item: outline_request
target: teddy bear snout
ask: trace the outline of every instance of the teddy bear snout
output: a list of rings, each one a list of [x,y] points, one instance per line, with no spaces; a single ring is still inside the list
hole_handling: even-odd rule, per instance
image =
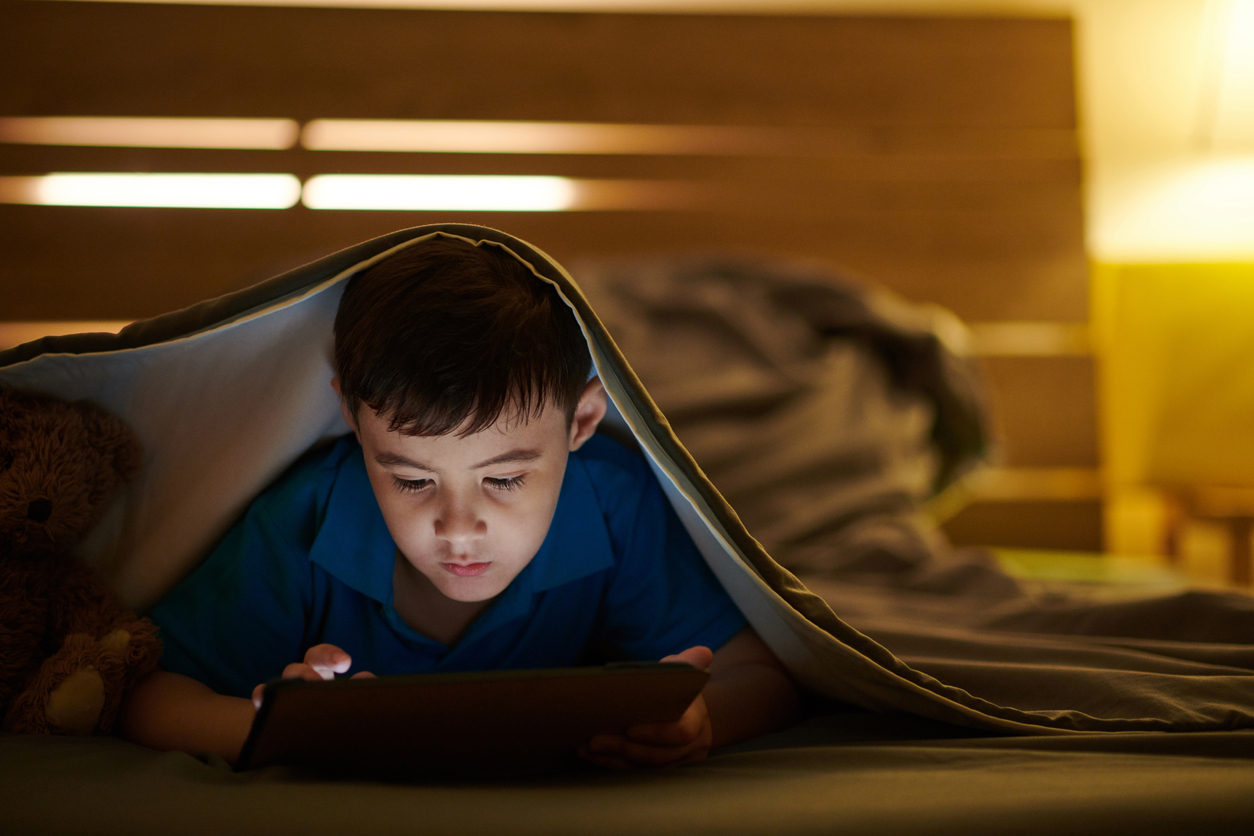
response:
[[[42,523],[47,521],[51,515],[52,511],[52,502],[44,497],[33,501],[28,505],[27,518],[37,523]]]

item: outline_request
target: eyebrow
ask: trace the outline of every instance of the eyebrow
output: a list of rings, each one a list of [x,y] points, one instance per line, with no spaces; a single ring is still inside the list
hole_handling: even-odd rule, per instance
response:
[[[526,449],[515,449],[493,457],[472,466],[472,469],[479,469],[495,465],[509,463],[521,463],[533,461],[541,457],[541,451]],[[414,461],[392,453],[381,453],[375,456],[375,460],[378,464],[386,466],[399,466],[434,472],[434,469],[422,463]]]

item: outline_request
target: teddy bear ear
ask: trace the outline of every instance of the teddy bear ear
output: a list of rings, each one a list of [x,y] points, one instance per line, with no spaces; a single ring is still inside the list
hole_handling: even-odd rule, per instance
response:
[[[30,393],[4,386],[0,386],[0,415],[14,419],[36,408],[37,401]]]
[[[23,439],[26,434],[23,428],[30,415],[39,410],[39,402],[30,393],[0,385],[0,473],[12,465],[15,454],[14,445],[23,446]]]
[[[125,422],[92,403],[80,402],[74,405],[79,411],[88,434],[91,445],[112,460],[114,469],[121,483],[128,482],[139,472],[142,455],[141,447],[133,432]]]

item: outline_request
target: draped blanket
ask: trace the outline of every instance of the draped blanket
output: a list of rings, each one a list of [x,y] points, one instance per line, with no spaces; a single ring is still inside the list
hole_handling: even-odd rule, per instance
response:
[[[713,571],[751,623],[802,685],[820,695],[873,710],[901,712],[1005,734],[1234,729],[1254,726],[1254,607],[1246,596],[1193,593],[1159,600],[1108,603],[1033,598],[980,554],[951,550],[920,514],[927,497],[962,476],[986,449],[977,378],[958,353],[962,329],[952,318],[797,267],[699,258],[586,265],[571,275],[539,250],[502,232],[468,225],[446,224],[401,231],[350,248],[243,291],[106,334],[48,338],[0,354],[0,383],[96,401],[131,423],[146,447],[145,467],[84,545],[84,554],[137,609],[149,606],[191,569],[255,495],[308,447],[345,430],[331,386],[331,325],[343,283],[354,273],[430,235],[449,235],[507,249],[560,291],[579,319],[614,407],[609,430],[633,436]]]

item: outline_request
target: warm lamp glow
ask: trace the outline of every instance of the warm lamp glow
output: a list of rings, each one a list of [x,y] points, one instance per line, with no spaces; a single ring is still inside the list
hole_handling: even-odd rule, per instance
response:
[[[0,202],[68,206],[277,209],[286,209],[296,204],[300,196],[300,181],[291,174],[259,174],[56,173],[39,177],[0,177]]]
[[[314,209],[441,211],[467,210],[488,211],[559,211],[571,208],[575,199],[575,186],[566,178],[546,176],[372,175],[320,175],[312,178],[305,184],[303,198],[305,205]]]
[[[1211,146],[1233,150],[1236,146],[1254,150],[1254,0],[1217,0],[1207,55],[1208,61],[1203,78],[1200,128],[1204,140]]]
[[[318,119],[307,124],[301,136],[302,145],[312,150],[450,153],[587,154],[718,154],[759,153],[779,143],[779,138],[771,130],[733,127],[550,122],[423,120],[342,120]]]
[[[257,149],[280,150],[291,148],[296,142],[299,131],[298,122],[288,119],[153,118],[148,117],[0,117],[0,142],[45,145]]]
[[[1110,177],[1104,192],[1102,212],[1111,219],[1100,228],[1092,241],[1095,254],[1104,261],[1125,263],[1248,260],[1254,253],[1254,155],[1225,157],[1198,156],[1161,161],[1129,170],[1119,178]]]
[[[301,201],[312,209],[428,211],[674,210],[709,204],[710,198],[698,183],[622,180],[579,180],[550,176],[416,175],[318,175],[309,179],[302,190],[299,179],[290,174],[165,174],[59,173],[32,177],[0,177],[0,203],[73,206],[254,209],[286,209]]]
[[[1037,356],[1088,355],[1092,350],[1088,323],[1076,323],[1015,321],[969,323],[967,327],[971,338],[973,353],[985,356]]]

